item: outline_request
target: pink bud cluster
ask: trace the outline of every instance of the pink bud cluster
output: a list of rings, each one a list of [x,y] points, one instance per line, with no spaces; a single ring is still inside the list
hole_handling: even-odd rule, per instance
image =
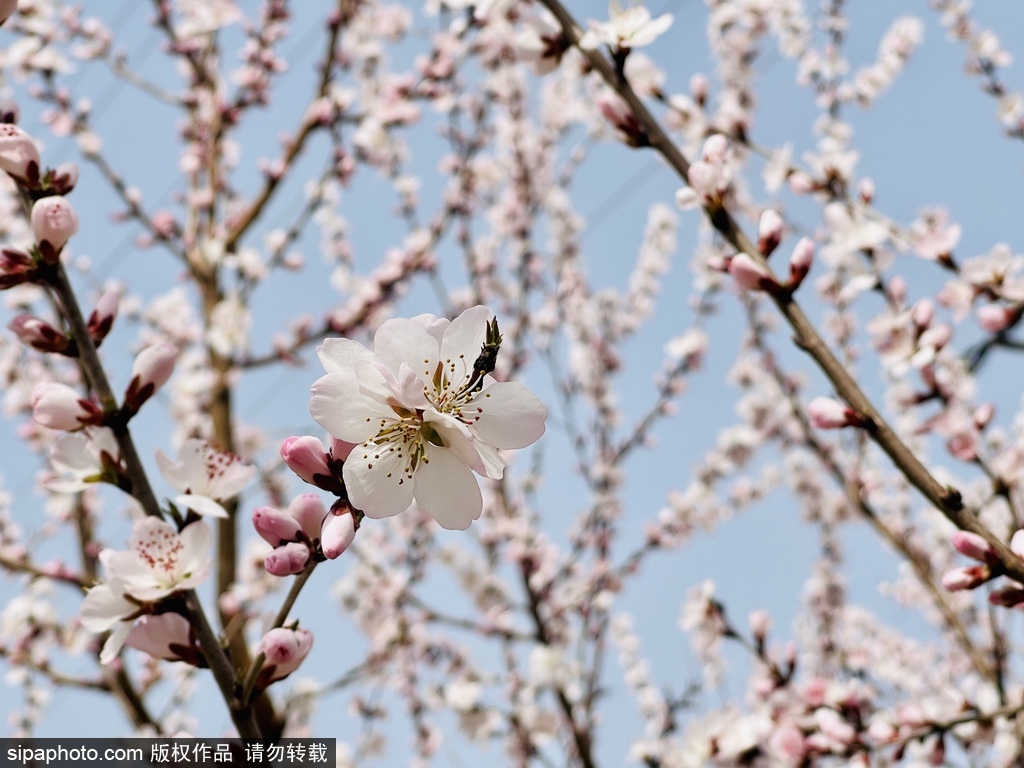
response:
[[[942,579],[943,586],[950,591],[972,590],[1002,575],[1004,571],[1001,561],[994,547],[983,537],[974,533],[960,530],[953,534],[952,541],[954,548],[960,553],[980,563],[980,565],[958,567],[945,573]],[[1013,581],[1010,585],[994,590],[989,595],[989,603],[1005,607],[1024,606],[1024,586]],[[1024,558],[1024,529],[1015,532],[1011,538],[1009,546],[1012,552],[1019,557]]]
[[[263,563],[267,572],[278,577],[301,573],[317,559],[333,559],[341,555],[354,539],[357,527],[354,515],[346,503],[340,500],[328,511],[316,494],[308,493],[294,498],[285,512],[269,506],[257,507],[253,513],[253,524],[258,534],[273,547]]]
[[[766,209],[760,217],[758,233],[758,251],[764,259],[757,259],[748,253],[738,253],[714,267],[728,272],[740,288],[747,291],[762,291],[772,293],[795,291],[800,286],[807,275],[813,262],[815,246],[811,239],[804,237],[798,241],[790,257],[788,282],[783,283],[778,280],[767,265],[766,260],[778,248],[784,233],[784,221],[779,213],[773,209]]]

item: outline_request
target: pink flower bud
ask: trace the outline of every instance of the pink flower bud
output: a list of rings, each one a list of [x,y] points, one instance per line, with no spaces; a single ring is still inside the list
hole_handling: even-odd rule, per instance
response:
[[[768,257],[778,246],[781,241],[784,229],[784,222],[780,214],[775,209],[767,209],[761,213],[759,221],[758,239],[758,249],[763,256]]]
[[[791,174],[788,178],[789,185],[792,192],[799,195],[810,194],[819,188],[817,184],[806,172],[798,171]]]
[[[820,429],[831,429],[849,426],[859,426],[860,420],[855,412],[844,404],[834,399],[825,397],[817,397],[808,406],[808,415],[813,426]]]
[[[701,155],[702,160],[709,162],[721,162],[725,160],[729,145],[728,139],[723,135],[719,133],[715,133],[708,137],[702,146]]]
[[[871,204],[876,194],[876,190],[874,181],[871,178],[867,177],[861,180],[858,185],[858,194],[862,202],[866,204]]]
[[[116,289],[109,289],[102,294],[89,317],[87,325],[90,336],[96,346],[100,345],[111,329],[117,314],[119,303],[120,291]]]
[[[191,627],[189,621],[179,614],[169,612],[157,615],[142,616],[134,625],[125,643],[129,647],[139,650],[155,658],[196,663],[201,659],[201,652],[196,648],[191,635]]]
[[[970,532],[961,530],[954,533],[952,537],[952,542],[956,550],[967,557],[992,565],[996,565],[1000,562],[998,556],[992,546],[980,535]]]
[[[77,165],[73,162],[66,162],[53,169],[51,183],[52,188],[58,195],[66,195],[72,191],[78,182],[79,174]]]
[[[756,638],[763,640],[767,635],[771,626],[771,618],[767,611],[761,610],[756,610],[750,613],[748,620],[751,631]]]
[[[40,164],[40,156],[30,135],[15,125],[5,123],[0,125],[0,169],[12,176],[15,180],[28,182],[34,186],[38,179]]]
[[[788,286],[792,291],[797,289],[809,272],[813,261],[815,246],[814,241],[805,237],[798,241],[790,257],[790,273]]]
[[[868,734],[872,740],[879,744],[883,744],[896,739],[899,733],[895,727],[890,723],[880,718],[874,718],[870,723],[868,729]]]
[[[258,534],[272,546],[277,547],[283,543],[295,542],[299,540],[299,533],[301,527],[298,521],[290,514],[268,506],[260,506],[254,510],[252,520],[254,526]]]
[[[989,596],[989,601],[991,604],[1009,608],[1012,608],[1024,605],[1024,589],[1016,585],[1011,587],[1006,587],[993,591]]]
[[[706,76],[701,73],[696,73],[691,76],[689,84],[691,97],[698,105],[703,106],[706,102],[709,94],[710,84]]]
[[[76,347],[68,337],[46,322],[28,313],[22,313],[13,318],[8,327],[18,338],[22,343],[44,352],[76,354]]]
[[[313,634],[305,629],[292,629],[281,627],[269,630],[260,641],[257,651],[265,657],[263,669],[269,671],[267,683],[285,678],[299,667],[310,651],[313,641]]]
[[[914,304],[912,311],[912,318],[918,329],[922,330],[928,328],[931,324],[934,317],[935,309],[934,303],[929,299],[925,298]]]
[[[1011,538],[1010,543],[1010,549],[1020,557],[1024,558],[1024,528],[1015,532]]]
[[[17,0],[0,0],[0,24],[3,24],[10,16],[14,14],[17,9]]]
[[[27,254],[11,249],[2,249],[0,253],[0,290],[2,290],[33,280],[37,271],[36,261]]]
[[[997,333],[1008,328],[1014,317],[1014,311],[998,304],[987,304],[978,308],[976,313],[979,324],[981,328],[991,333]]]
[[[952,327],[949,324],[943,323],[938,325],[930,327],[921,334],[918,343],[920,348],[931,348],[937,350],[942,348],[948,344],[952,337],[953,333]]]
[[[901,305],[905,302],[907,294],[907,286],[905,281],[900,275],[896,275],[889,281],[889,292],[894,302]]]
[[[83,398],[72,388],[62,384],[51,382],[39,382],[32,391],[31,401],[33,412],[33,418],[39,425],[56,430],[74,431],[88,425],[102,424],[103,420],[103,412],[95,403]]]
[[[746,290],[769,290],[779,287],[767,268],[763,265],[758,263],[751,257],[744,253],[739,253],[730,260],[728,268],[729,272],[740,287]]]
[[[56,263],[56,257],[67,242],[78,230],[79,222],[75,210],[67,200],[60,196],[51,196],[36,201],[31,211],[31,224],[33,233],[45,260],[51,263]],[[52,252],[48,252],[44,248],[44,244],[48,244]]]
[[[696,161],[690,167],[687,172],[687,182],[693,190],[702,195],[709,196],[713,194],[716,190],[718,174],[715,168],[709,163],[702,161]]]
[[[160,342],[144,348],[137,356],[133,364],[132,377],[124,397],[124,408],[133,414],[171,377],[178,355],[177,347],[169,342]]]
[[[335,559],[345,552],[355,538],[356,533],[355,520],[353,515],[345,504],[341,512],[332,509],[332,513],[324,520],[321,536],[321,543],[324,555],[329,559]]]
[[[356,443],[351,443],[332,437],[330,444],[330,453],[333,458],[340,461],[346,461],[352,451],[358,444]]]
[[[328,512],[324,504],[316,494],[312,493],[298,495],[289,505],[288,513],[296,522],[301,530],[310,541],[320,537],[322,524]]]
[[[294,541],[274,548],[265,558],[264,565],[266,571],[272,575],[282,577],[299,573],[305,570],[312,558],[312,553],[306,544]]]
[[[991,403],[984,403],[976,409],[973,414],[973,419],[975,426],[978,430],[983,430],[991,421],[995,413],[994,405]]]
[[[986,565],[953,568],[942,576],[942,586],[949,591],[958,591],[974,589],[992,578],[991,569]]]
[[[307,436],[298,437],[294,436],[285,439],[282,443],[280,449],[281,456],[287,466],[306,483],[316,485],[315,475],[330,477],[333,473],[327,462],[327,453],[321,441],[315,437]]]
[[[646,132],[629,105],[613,91],[606,91],[597,100],[599,110],[605,118],[616,130],[620,139],[628,145],[633,147],[646,146],[649,142]]]

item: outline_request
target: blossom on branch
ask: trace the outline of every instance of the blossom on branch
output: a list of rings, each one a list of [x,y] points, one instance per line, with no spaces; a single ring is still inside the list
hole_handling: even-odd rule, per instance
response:
[[[8,123],[0,124],[0,169],[8,174],[18,182],[27,182],[34,185],[38,180],[41,161],[38,151],[32,138],[28,133],[16,126]]]
[[[178,348],[167,341],[148,346],[137,355],[132,368],[132,378],[124,396],[124,409],[132,414],[136,413],[141,407],[171,377],[178,355]]]
[[[103,424],[104,413],[101,407],[91,400],[81,397],[79,393],[67,385],[51,382],[39,382],[32,391],[31,401],[33,412],[33,419],[40,425],[54,430],[75,431],[86,426]]]
[[[50,456],[53,469],[60,475],[44,483],[49,490],[61,493],[73,493],[85,490],[89,484],[100,482],[117,483],[121,472],[120,448],[110,428],[100,427],[60,436],[51,451]]]
[[[261,688],[272,682],[285,678],[299,667],[310,651],[313,641],[313,635],[309,630],[297,628],[278,627],[268,631],[260,641],[257,652],[263,654],[265,660],[260,675]]]
[[[228,515],[221,503],[236,496],[252,480],[256,473],[255,467],[244,463],[241,458],[233,454],[217,451],[205,441],[197,439],[186,440],[179,453],[178,461],[174,462],[158,448],[156,455],[157,463],[166,480],[181,494],[174,499],[174,503],[192,510],[201,515],[224,518]]]
[[[343,475],[351,505],[372,518],[384,518],[405,510],[414,501],[445,528],[464,530],[482,513],[482,495],[472,472],[494,479],[501,478],[505,464],[498,451],[527,447],[542,436],[547,412],[537,396],[517,382],[497,382],[490,376],[501,340],[485,306],[466,310],[453,321],[431,315],[385,321],[375,333],[373,352],[351,339],[328,339],[317,350],[327,374],[313,385],[310,412],[314,419],[338,439],[359,444],[344,464]]]
[[[648,45],[667,30],[673,22],[673,15],[666,13],[653,20],[649,11],[638,2],[631,3],[624,9],[617,0],[612,0],[609,7],[609,22],[588,21],[590,28],[580,39],[579,46],[585,50],[592,50],[605,43],[617,51],[627,51],[631,49]]]
[[[31,224],[33,233],[45,262],[56,263],[57,257],[70,238],[78,232],[79,224],[77,214],[66,198],[59,196],[41,198],[33,205],[31,213]]]
[[[127,551],[102,550],[100,557],[106,576],[105,582],[91,589],[86,595],[80,611],[82,626],[94,632],[112,632],[101,652],[101,663],[110,663],[117,655],[131,631],[135,619],[150,612],[146,604],[155,603],[178,591],[191,589],[203,582],[209,574],[212,564],[210,554],[213,533],[204,521],[196,521],[178,532],[169,522],[152,517],[146,517],[135,523]]]

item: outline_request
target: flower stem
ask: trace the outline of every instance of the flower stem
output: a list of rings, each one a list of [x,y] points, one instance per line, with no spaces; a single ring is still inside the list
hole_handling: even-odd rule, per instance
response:
[[[318,562],[314,561],[306,570],[296,576],[292,583],[290,590],[278,612],[270,629],[278,628],[283,626],[299,594],[311,575]],[[265,655],[261,652],[254,658],[243,683],[241,700],[245,705],[249,705],[257,678],[265,660]]]

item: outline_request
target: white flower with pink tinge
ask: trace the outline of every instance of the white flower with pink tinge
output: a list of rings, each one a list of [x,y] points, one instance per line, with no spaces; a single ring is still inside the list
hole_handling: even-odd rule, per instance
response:
[[[468,309],[452,322],[430,315],[385,321],[375,333],[373,353],[352,339],[327,339],[317,352],[328,374],[313,384],[310,415],[336,438],[358,444],[344,463],[343,476],[351,505],[374,519],[402,513],[414,501],[444,528],[464,530],[482,513],[482,495],[472,471],[495,480],[502,477],[505,464],[498,451],[526,447],[543,435],[546,411],[540,400],[521,383],[498,381],[473,369],[488,335],[490,316],[485,306]]]
[[[206,522],[198,521],[185,527],[180,533],[168,522],[152,517],[145,517],[135,524],[127,551],[102,550],[99,557],[106,576],[105,582],[89,590],[80,609],[82,625],[91,632],[112,632],[101,652],[101,663],[110,663],[117,655],[131,631],[135,619],[145,613],[142,604],[156,602],[178,591],[192,589],[206,579],[210,572],[212,532]]]
[[[205,441],[191,438],[185,442],[179,452],[178,462],[174,462],[158,448],[156,455],[157,463],[166,480],[182,494],[173,499],[174,503],[192,510],[201,515],[224,518],[228,515],[220,502],[236,496],[255,477],[256,469],[234,454],[217,451]]]
[[[673,15],[664,14],[653,20],[650,12],[638,2],[632,2],[623,8],[617,0],[612,0],[609,7],[610,21],[602,23],[588,20],[589,29],[580,39],[579,46],[585,50],[597,48],[601,43],[606,44],[618,50],[626,50],[648,45],[667,30],[673,22]]]

